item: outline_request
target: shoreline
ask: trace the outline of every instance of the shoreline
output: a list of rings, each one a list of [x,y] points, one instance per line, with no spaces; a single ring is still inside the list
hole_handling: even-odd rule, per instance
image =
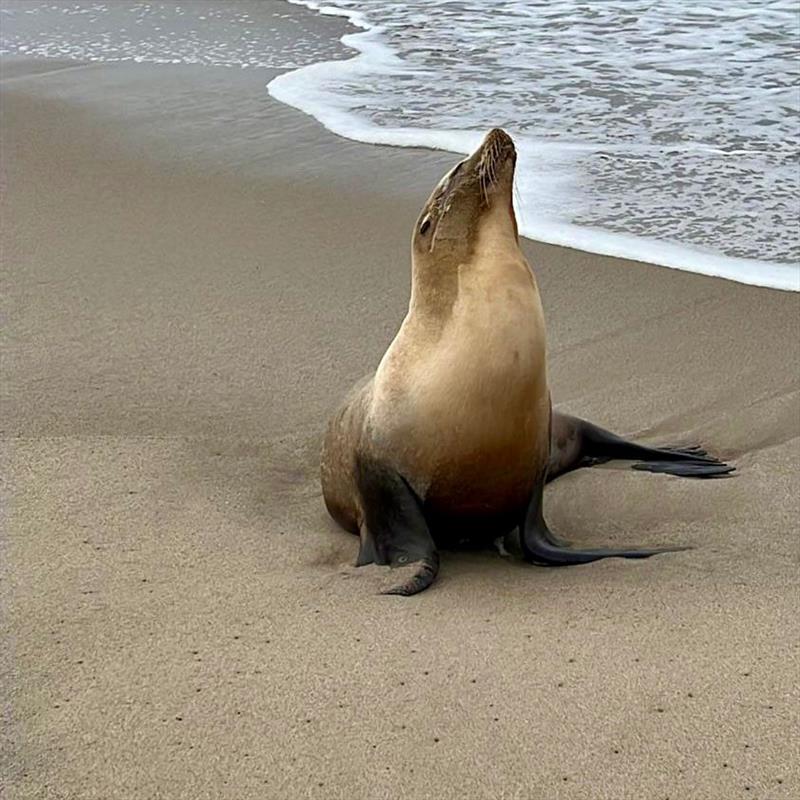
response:
[[[245,185],[249,197],[275,185],[300,194],[299,206],[324,187],[334,203],[337,191],[352,198],[365,196],[406,222],[380,228],[389,236],[383,249],[379,241],[369,250],[390,261],[389,296],[382,301],[383,310],[390,309],[391,319],[382,325],[385,336],[378,357],[404,315],[410,276],[408,270],[408,237],[422,201],[444,172],[452,167],[454,155],[443,151],[376,146],[338,137],[306,114],[256,93],[268,72],[244,74],[222,68],[135,64],[86,64],[83,72],[61,69],[47,74],[36,71],[41,62],[32,60],[35,76],[48,79],[30,87],[29,96],[44,107],[49,104],[56,113],[96,119],[98,130],[110,129],[115,134],[105,142],[76,148],[80,162],[111,158],[123,165],[123,173],[149,165],[144,174],[157,181],[163,169],[193,185],[211,181],[231,192]],[[555,305],[564,303],[564,276],[558,270],[568,270],[576,294],[575,307],[604,306],[620,315],[616,295],[635,289],[641,307],[604,331],[618,333],[626,328],[625,318],[637,319],[645,308],[656,322],[666,319],[661,307],[678,306],[688,296],[696,307],[713,298],[747,300],[755,309],[772,305],[782,310],[775,319],[761,321],[774,326],[776,340],[781,329],[800,331],[800,321],[791,315],[800,304],[797,293],[771,289],[523,238],[523,246],[542,289],[548,321],[550,361],[573,350],[583,339],[572,340],[568,330],[575,327],[547,314],[547,296],[551,289],[560,292]],[[149,125],[159,99],[157,83],[163,92],[182,93],[189,84],[203,95],[197,106],[179,119],[170,118],[168,100],[155,110],[159,125]],[[227,115],[215,120],[214,108],[234,86],[237,94],[237,111],[241,116],[234,127]],[[585,289],[600,269],[606,286],[600,294]],[[8,96],[24,98],[27,91],[16,81],[9,86],[0,84]],[[699,319],[696,309],[681,306],[674,311],[680,320]],[[290,141],[303,155],[285,160],[279,148]],[[648,435],[648,427],[627,428],[628,433]],[[330,158],[331,149],[343,155],[346,165]],[[145,84],[150,94],[131,88]],[[785,295],[783,300],[768,301],[771,295]],[[115,123],[124,114],[127,120],[124,127]],[[137,105],[130,99],[140,93]],[[104,180],[103,191],[112,190]],[[79,77],[94,78],[88,84]]]
[[[323,5],[313,0],[286,0],[291,4],[329,18],[345,18],[353,30],[341,36],[339,42],[356,53],[351,58],[322,61],[279,72],[266,86],[271,97],[311,116],[330,132],[353,141],[380,146],[415,147],[448,152],[463,156],[472,152],[482,137],[478,131],[380,126],[339,107],[315,85],[332,70],[351,75],[354,82],[373,79],[385,62],[396,66],[397,56],[380,38],[381,29],[370,23],[363,12]],[[788,263],[731,256],[712,249],[688,243],[642,236],[558,219],[527,218],[523,207],[518,215],[522,235],[534,241],[637,262],[782,291],[800,292],[800,262]],[[526,191],[519,186],[526,183],[524,173],[517,179],[519,200]],[[537,148],[558,146],[558,142],[543,140],[536,143]],[[372,59],[371,69],[362,72],[362,65]],[[541,182],[541,177],[530,179],[534,185]]]
[[[437,585],[411,603],[375,595],[382,576],[352,568],[356,542],[326,518],[317,481],[318,443],[328,414],[349,385],[375,366],[405,312],[409,293],[409,234],[420,205],[453,159],[448,153],[380,148],[340,139],[306,116],[269,99],[256,72],[120,63],[1,82],[7,335],[3,360],[5,494],[2,686],[10,688],[1,767],[14,798],[48,796],[49,787],[78,798],[197,798],[542,796],[548,798],[793,797],[800,782],[788,731],[797,723],[796,541],[800,339],[800,296],[526,241],[523,245],[540,283],[548,326],[550,374],[556,405],[621,433],[656,442],[700,441],[738,467],[736,479],[689,482],[620,468],[578,471],[547,488],[551,525],[575,542],[692,545],[696,548],[634,565],[608,562],[570,570],[539,570],[491,553],[446,553]]]
[[[202,69],[209,74],[216,74],[217,85],[224,84],[227,77],[240,84],[250,84],[251,89],[258,81],[241,81],[236,70],[229,67],[218,67],[183,65],[171,65],[93,62],[78,62],[10,56],[2,56],[4,69],[11,69],[11,75],[0,79],[1,85],[13,88],[15,82],[41,76],[76,70],[101,70],[105,68],[128,68],[163,69],[177,73]],[[410,162],[421,161],[421,167],[414,164],[408,183],[401,188],[408,192],[409,184],[426,181],[432,164],[445,171],[462,154],[455,151],[423,145],[416,146],[365,141],[332,131],[311,112],[296,108],[290,102],[272,98],[277,103],[297,113],[301,117],[308,117],[328,135],[360,147],[376,148],[379,153],[375,158],[392,165],[392,153],[396,151],[414,154]],[[582,254],[586,259],[595,257],[652,268],[669,270],[760,289],[792,293],[800,292],[800,288],[772,285],[768,282],[752,283],[722,274],[699,272],[692,269],[635,257],[624,257],[566,244],[539,239],[521,233],[521,238],[535,247],[553,248]],[[232,162],[221,143],[210,143],[207,138],[200,139],[208,152],[193,152],[191,156],[215,171],[221,167],[239,175],[242,160],[248,156],[258,162],[260,157],[251,144],[265,131],[251,124],[242,140],[237,141],[236,159]],[[95,104],[95,111],[100,114],[109,113],[101,91],[83,96],[72,87],[74,94],[66,96],[75,102]],[[250,71],[250,76],[257,75],[264,81],[265,92],[275,79],[296,71],[261,68]],[[252,112],[254,107],[264,105],[262,99],[250,94],[247,112]],[[176,126],[165,126],[167,135],[174,137],[186,134]],[[630,237],[641,243],[642,248],[648,246],[649,240],[638,237]],[[175,159],[175,146],[170,149],[170,158]],[[580,226],[566,226],[575,228],[580,239]],[[656,244],[671,247],[671,243],[657,242]],[[47,68],[50,63],[59,64],[53,69]],[[689,246],[677,245],[679,249],[686,250]],[[158,153],[150,153],[151,158],[158,158]],[[259,121],[264,122],[264,115],[258,115]],[[15,75],[16,70],[21,70],[21,75]],[[399,154],[397,160],[404,161]]]

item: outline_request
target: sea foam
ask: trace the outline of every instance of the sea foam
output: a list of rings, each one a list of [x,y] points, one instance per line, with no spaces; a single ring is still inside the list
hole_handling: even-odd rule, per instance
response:
[[[499,124],[513,134],[518,147],[517,208],[521,233],[533,239],[772,288],[800,291],[798,212],[798,88],[792,60],[792,2],[730,3],[710,0],[702,6],[682,0],[666,0],[655,10],[645,0],[610,1],[592,9],[574,0],[499,2],[385,2],[381,0],[338,0],[328,5],[310,0],[289,0],[323,14],[342,16],[361,31],[343,36],[342,43],[357,52],[352,58],[311,64],[276,77],[267,87],[273,97],[314,116],[329,130],[352,139],[377,144],[433,148],[466,154],[473,150],[487,129]]]
[[[707,0],[609,0],[592,4],[571,0],[338,0],[328,3],[294,0],[318,13],[343,17],[359,30],[336,41],[308,14],[283,4],[253,0],[194,0],[184,3],[105,3],[94,0],[4,0],[0,15],[0,53],[72,59],[285,70],[268,85],[271,95],[308,113],[340,135],[367,142],[471,152],[489,127],[502,126],[513,134],[520,151],[516,198],[521,231],[531,238],[770,287],[800,290],[800,173],[796,11],[794,0]]]

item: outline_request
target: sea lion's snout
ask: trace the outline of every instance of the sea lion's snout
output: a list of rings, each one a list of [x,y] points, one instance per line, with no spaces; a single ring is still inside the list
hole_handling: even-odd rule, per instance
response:
[[[506,157],[510,155],[516,156],[515,146],[513,140],[509,134],[500,128],[493,128],[486,136],[482,146],[484,151],[495,149],[501,155]]]
[[[475,154],[477,173],[483,195],[488,202],[489,191],[494,188],[503,177],[513,177],[516,160],[516,148],[510,135],[500,128],[494,128],[486,136],[483,142]]]
[[[510,135],[500,128],[494,128],[486,136],[479,150],[480,154],[480,164],[482,168],[488,168],[495,173],[500,165],[509,159],[516,161],[516,149],[513,140]]]
[[[415,252],[430,253],[445,242],[454,259],[463,258],[473,244],[481,220],[494,208],[508,209],[516,232],[516,223],[513,212],[512,193],[516,159],[516,148],[510,135],[500,128],[493,128],[485,137],[476,150],[447,173],[435,188],[419,216],[414,234]]]

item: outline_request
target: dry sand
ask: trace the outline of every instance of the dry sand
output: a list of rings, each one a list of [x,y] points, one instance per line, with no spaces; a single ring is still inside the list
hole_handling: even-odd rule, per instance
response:
[[[546,493],[552,527],[578,543],[692,544],[697,549],[637,563],[616,560],[565,570],[538,569],[490,553],[446,554],[435,587],[412,600],[376,595],[381,570],[353,570],[357,541],[325,516],[317,478],[318,448],[326,417],[350,383],[375,366],[403,316],[409,287],[409,235],[419,207],[453,156],[364,146],[333,137],[312,120],[265,97],[266,73],[137,65],[62,65],[22,60],[8,63],[3,88],[5,342],[2,368],[5,495],[2,588],[3,792],[11,798],[493,798],[682,800],[798,797],[798,520],[800,297],[534,243],[524,245],[540,281],[548,323],[552,384],[557,405],[621,432],[654,442],[700,441],[738,466],[736,478],[706,483],[617,469],[584,470],[559,480]]]

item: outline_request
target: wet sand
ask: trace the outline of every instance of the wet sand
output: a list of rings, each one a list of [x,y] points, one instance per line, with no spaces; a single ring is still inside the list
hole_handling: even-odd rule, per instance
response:
[[[410,229],[421,205],[454,156],[349,143],[265,95],[269,72],[121,64],[61,69],[15,59],[2,84],[4,338],[2,393],[4,502],[2,594],[3,782],[8,798],[610,798],[792,798],[800,791],[794,734],[800,722],[798,593],[800,297],[535,243],[524,244],[540,283],[548,324],[551,382],[557,406],[647,442],[700,442],[738,467],[733,480],[689,481],[617,467],[578,471],[549,486],[545,503],[552,528],[577,543],[691,544],[695,549],[636,563],[615,560],[566,570],[539,569],[490,553],[446,553],[434,588],[413,599],[379,596],[382,570],[354,570],[356,541],[325,516],[317,478],[318,448],[327,416],[349,384],[374,367],[404,315],[408,297]]]

